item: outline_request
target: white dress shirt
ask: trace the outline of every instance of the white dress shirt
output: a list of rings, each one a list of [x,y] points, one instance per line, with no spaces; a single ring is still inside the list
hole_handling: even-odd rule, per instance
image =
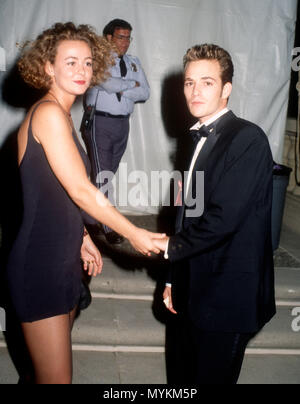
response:
[[[200,152],[207,138],[206,137],[202,137],[199,141],[196,147],[190,166],[188,174],[186,190],[186,195],[184,196],[187,196],[191,178],[194,166]],[[216,120],[223,115],[228,112],[228,108],[224,108],[212,117],[203,123],[197,122],[194,126],[189,129],[192,130],[199,130],[203,125],[208,126]]]

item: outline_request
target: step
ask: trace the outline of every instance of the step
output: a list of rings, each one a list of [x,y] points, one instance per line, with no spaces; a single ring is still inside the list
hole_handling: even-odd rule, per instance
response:
[[[266,355],[258,355],[246,353],[238,382],[238,384],[300,384],[300,355],[274,355],[270,354]]]
[[[276,300],[296,300],[300,301],[300,268],[275,268],[275,290]]]
[[[300,197],[299,195],[295,195],[287,191],[285,201],[285,205],[283,217],[283,225],[287,226],[289,229],[297,233],[299,238],[300,236],[299,230],[300,228],[300,218],[299,214],[300,204]]]
[[[145,352],[150,351],[159,352],[163,352],[165,344],[165,324],[170,315],[162,308],[156,307],[155,312],[156,318],[153,313],[153,301],[94,298],[92,303],[88,310],[82,311],[80,315],[75,322],[72,334],[73,345],[82,345],[83,349],[88,350],[111,351],[134,351]],[[248,346],[254,349],[287,349],[300,350],[300,331],[294,331],[292,328],[292,321],[300,327],[300,304],[296,306],[289,301],[290,306],[278,306],[276,315],[250,343]],[[292,310],[299,306],[297,313],[293,315]],[[0,331],[0,340],[4,340],[4,335]]]
[[[16,384],[18,380],[18,375],[11,358],[6,347],[1,345],[0,350],[0,384]],[[2,334],[0,331],[0,335]]]
[[[74,369],[73,384],[123,384],[167,384],[166,373],[165,357],[164,353],[121,353],[99,352],[91,352],[73,351],[73,367]]]
[[[166,384],[166,380],[165,357],[164,353],[123,353],[101,352],[90,352],[73,350],[73,384]],[[18,381],[18,375],[6,348],[0,348],[0,385],[7,384],[16,384]]]
[[[274,265],[276,269],[277,267],[284,268],[300,268],[300,259],[296,253],[295,255],[295,251],[290,249],[290,247],[288,251],[284,246],[287,238],[291,236],[289,232],[284,231],[283,233],[282,231],[282,243],[280,247],[274,252]],[[299,241],[299,239],[295,238],[295,235],[292,235],[293,239]]]
[[[150,271],[145,268],[132,266],[128,266],[117,264],[111,259],[107,257],[103,257],[103,267],[102,272],[99,276],[91,278],[90,286],[91,292],[118,293],[142,295],[148,294],[152,296],[155,289],[157,280],[154,277],[153,271]]]
[[[73,335],[76,341],[89,344],[110,345],[164,346],[164,324],[167,318],[168,314],[162,303],[161,296],[162,290],[157,290],[156,282],[144,268],[129,270],[120,268],[108,258],[104,258],[104,267],[103,274],[91,280],[90,286],[93,298],[91,306],[86,310],[81,312],[80,316],[75,323]],[[255,346],[277,347],[277,339],[280,347],[290,347],[286,339],[292,343],[291,347],[298,347],[294,337],[296,333],[291,331],[291,323],[294,318],[291,312],[294,307],[300,307],[300,270],[293,268],[276,268],[275,274],[276,284],[276,299],[279,306],[277,315],[266,328],[262,335],[268,334],[268,338],[256,337]],[[153,305],[155,309],[155,317],[153,313]],[[0,331],[0,339],[4,338]],[[101,331],[101,337],[96,337]]]
[[[164,347],[165,343],[165,324],[168,314],[161,309],[157,308],[156,314],[160,319],[155,318],[153,311],[153,303],[149,301],[126,300],[114,299],[103,299],[95,298],[88,310],[82,312],[79,318],[76,320],[73,331],[73,343],[101,346],[108,346],[113,350],[115,346],[156,347]],[[250,343],[249,347],[256,348],[279,349],[300,349],[300,332],[296,332],[292,330],[292,322],[296,317],[292,315],[293,303],[289,306],[281,306],[277,308],[277,314]],[[297,324],[300,324],[300,318]]]
[[[164,353],[157,354],[153,353],[122,353],[73,351],[73,384],[165,384],[167,380],[165,365],[165,357]],[[300,355],[258,355],[246,353],[240,375],[238,384],[300,384]],[[0,384],[16,384],[18,380],[18,375],[12,363],[10,356],[5,348],[0,348]]]
[[[152,259],[150,262],[146,259],[137,261],[135,260],[128,261],[125,259],[121,262],[113,258],[103,256],[103,269],[101,275],[91,278],[90,287],[91,291],[97,293],[109,293],[138,295],[153,294],[157,286],[157,282],[163,283],[166,275],[167,267],[167,262],[156,259]],[[276,260],[278,265],[275,269],[275,277],[276,299],[300,299],[300,262],[299,267],[295,267],[298,263],[287,253],[282,252],[278,255]]]
[[[144,346],[164,346],[165,330],[165,325],[154,317],[152,309],[153,301],[109,299],[94,298],[89,308],[81,313],[79,317],[75,322],[72,335],[73,339],[73,343],[78,343],[91,344],[103,346],[127,345]]]
[[[276,315],[272,318],[270,322],[266,324],[264,328],[250,342],[249,347],[254,348],[279,349],[300,349],[300,332],[293,331],[292,327],[292,323],[296,317],[292,315],[292,310],[294,307],[293,305],[289,306],[283,306],[277,307],[277,311]],[[300,326],[300,317],[298,323]],[[299,308],[299,315],[300,313],[300,306]]]
[[[104,346],[113,346],[117,345],[128,346],[164,346],[165,326],[168,318],[173,317],[164,307],[161,297],[161,291],[154,293],[154,285],[150,280],[147,287],[139,287],[140,294],[124,294],[124,288],[121,288],[122,293],[116,294],[116,287],[112,287],[95,290],[93,285],[97,278],[93,278],[91,283],[92,297],[92,303],[87,310],[82,311],[75,323],[73,333],[74,343],[93,344]],[[299,332],[292,331],[292,322],[297,321],[296,317],[300,311],[299,276],[299,270],[293,269],[276,269],[276,276],[277,314],[258,336],[251,342],[251,346],[258,347],[285,348],[299,348],[300,341]],[[145,277],[145,273],[138,273],[137,278],[142,286]],[[298,311],[292,315],[292,310],[299,307]],[[0,339],[3,339],[3,333],[0,331]],[[128,284],[133,285],[134,281]],[[127,285],[125,280],[123,284]]]
[[[300,228],[292,230],[288,226],[283,223],[281,231],[280,240],[280,245],[281,249],[287,251],[290,255],[294,257],[300,262],[300,251],[299,247],[300,233]],[[296,214],[299,216],[299,213]]]

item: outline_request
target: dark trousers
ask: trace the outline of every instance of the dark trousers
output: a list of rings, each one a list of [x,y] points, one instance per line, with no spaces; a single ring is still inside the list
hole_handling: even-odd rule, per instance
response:
[[[172,324],[172,332],[169,329],[167,357],[167,365],[169,368],[169,373],[168,382],[172,384],[190,384],[194,385],[205,384],[236,384],[239,377],[247,345],[254,334],[250,333],[210,332],[200,330],[187,319],[177,319],[176,324]]]
[[[84,139],[92,166],[91,179],[94,185],[100,189],[102,187],[106,196],[109,197],[111,203],[116,204],[113,196],[114,190],[111,180],[113,175],[118,169],[122,157],[126,149],[129,132],[129,117],[121,118],[117,118],[95,115],[92,130],[84,134]],[[105,233],[112,230],[107,226],[103,226]]]

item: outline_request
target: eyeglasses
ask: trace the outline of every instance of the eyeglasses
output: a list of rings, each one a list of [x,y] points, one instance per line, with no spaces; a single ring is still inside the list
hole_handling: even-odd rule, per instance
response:
[[[119,35],[114,34],[113,37],[114,37],[119,40],[122,41],[130,42],[134,39],[133,38],[129,36]]]

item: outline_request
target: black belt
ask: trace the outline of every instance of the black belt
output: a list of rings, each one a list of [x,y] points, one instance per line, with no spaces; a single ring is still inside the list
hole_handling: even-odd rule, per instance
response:
[[[127,118],[131,115],[130,114],[126,115],[114,115],[107,112],[100,111],[96,110],[95,112],[95,116],[96,115],[112,118],[119,118],[119,119],[123,118]]]

